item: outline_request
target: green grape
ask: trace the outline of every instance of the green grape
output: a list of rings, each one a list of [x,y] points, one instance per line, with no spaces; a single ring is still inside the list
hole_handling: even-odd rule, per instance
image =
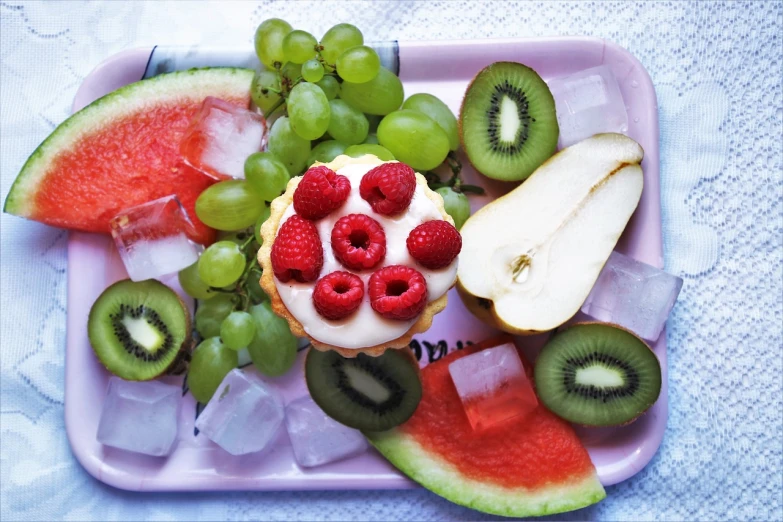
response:
[[[273,18],[264,21],[258,27],[256,31],[254,40],[256,53],[260,61],[267,67],[274,68],[276,63],[281,64],[285,62],[283,47],[283,41],[286,35],[293,29],[288,23],[280,19]]]
[[[327,140],[318,144],[313,148],[307,161],[307,165],[310,166],[317,161],[324,163],[328,163],[345,151],[347,145],[336,140]]]
[[[188,388],[197,401],[204,404],[210,400],[217,390],[225,376],[238,365],[238,359],[237,352],[224,346],[219,337],[212,337],[203,341],[198,345],[193,353],[189,368],[187,379]]]
[[[357,46],[344,51],[338,58],[336,64],[337,73],[342,77],[344,81],[354,83],[364,83],[369,81],[376,77],[380,68],[380,59],[374,49],[366,46]]]
[[[287,99],[288,115],[293,131],[303,139],[313,140],[321,137],[327,130],[330,120],[330,109],[329,102],[324,93],[317,85],[310,83],[298,83],[291,91]]]
[[[271,210],[269,206],[264,206],[264,209],[258,219],[254,227],[254,236],[260,247],[263,243],[263,239],[261,236],[260,231],[261,227],[265,221],[269,218],[271,214]]]
[[[268,111],[280,101],[281,97],[278,93],[281,89],[280,77],[278,73],[273,71],[263,70],[256,72],[251,83],[251,96],[254,102],[261,110],[266,115],[268,115]],[[278,92],[274,92],[272,88]]]
[[[343,100],[337,99],[329,101],[331,116],[328,127],[328,132],[330,136],[339,141],[348,145],[359,144],[367,137],[369,127],[369,123],[363,113],[353,107]]]
[[[250,270],[246,283],[247,292],[254,304],[258,304],[270,300],[260,285],[260,281],[262,273],[260,269],[254,268]]]
[[[470,216],[471,211],[468,199],[464,193],[455,191],[450,187],[442,187],[436,190],[443,198],[446,212],[453,218],[455,227],[459,230]]]
[[[356,145],[353,145],[345,149],[344,154],[356,158],[360,157],[366,154],[371,154],[384,161],[391,161],[396,159],[390,151],[380,145],[374,144],[360,144]]]
[[[197,217],[208,226],[220,230],[232,231],[246,228],[253,225],[262,211],[263,199],[243,180],[229,180],[219,182],[209,187],[200,194],[195,203],[195,209]]]
[[[293,82],[301,77],[301,73],[302,65],[289,62],[284,65],[281,71],[281,75],[286,78]]]
[[[276,120],[271,129],[268,140],[268,150],[274,154],[287,168],[290,175],[295,176],[299,174],[304,170],[310,151],[310,141],[302,138],[295,133],[291,127],[290,121],[288,117],[281,117]]]
[[[302,64],[316,56],[316,47],[318,43],[314,36],[307,32],[302,30],[293,30],[284,37],[282,44],[284,55],[287,60],[294,63]]]
[[[398,77],[390,71],[381,67],[376,77],[365,83],[354,83],[344,82],[341,86],[340,97],[364,113],[378,115],[386,115],[399,108],[403,101],[404,93],[402,84]]]
[[[339,56],[345,51],[353,47],[362,45],[364,43],[363,36],[360,30],[351,24],[343,23],[334,26],[327,31],[321,39],[320,43],[323,48],[321,51],[321,55],[326,62],[331,66],[335,65]]]
[[[219,293],[215,297],[203,302],[200,301],[194,317],[195,326],[197,331],[202,338],[206,338],[219,336],[220,331],[220,327],[224,319],[234,310],[235,306],[233,295],[225,293]]]
[[[313,83],[317,83],[323,78],[324,74],[324,69],[322,64],[316,59],[311,59],[304,63],[301,70],[302,76],[304,80]]]
[[[324,92],[328,100],[331,100],[339,96],[340,90],[340,85],[334,76],[328,75],[322,78],[321,80],[316,83]]]
[[[361,143],[366,144],[379,144],[376,133],[369,133],[366,139]]]
[[[245,347],[253,340],[256,330],[256,325],[254,319],[249,313],[242,311],[234,311],[225,318],[221,325],[220,333],[220,337],[224,345],[229,348],[237,351]]]
[[[430,118],[418,112],[410,110],[400,110],[391,113],[384,118],[378,127],[377,134],[380,144],[387,149],[400,161],[419,171],[432,170],[443,162],[449,151],[449,141],[444,131]]]
[[[246,264],[245,256],[236,243],[229,241],[219,241],[209,246],[200,256],[198,262],[198,271],[199,275],[204,282],[214,287],[224,287],[237,281],[244,271]]]
[[[271,305],[268,301],[251,307],[250,312],[256,322],[256,333],[254,338],[248,346],[248,350],[253,363],[260,372],[269,376],[278,376],[283,374],[291,368],[296,358],[297,350],[297,339],[290,331],[287,321],[277,316],[271,309]]]
[[[211,299],[218,294],[211,290],[209,286],[201,279],[198,273],[197,262],[178,272],[178,278],[180,285],[185,292],[192,297],[198,299],[207,300]]]
[[[424,93],[420,93],[410,96],[403,104],[401,109],[410,109],[424,114],[429,117],[442,128],[449,140],[449,149],[453,151],[457,150],[459,143],[458,128],[457,119],[447,105],[438,98],[430,94]]]
[[[290,177],[286,166],[275,157],[275,155],[269,152],[257,152],[249,156],[246,160],[244,166],[244,170],[246,182],[254,189],[263,200],[267,201],[271,201],[278,196],[285,190]]]

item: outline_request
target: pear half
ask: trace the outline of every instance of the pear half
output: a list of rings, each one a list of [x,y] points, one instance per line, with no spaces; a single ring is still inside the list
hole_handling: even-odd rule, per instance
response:
[[[643,174],[640,164],[643,158],[643,148],[633,140],[621,134],[599,134],[560,151],[543,164],[522,184],[507,194],[482,208],[469,218],[461,230],[463,245],[459,260],[457,289],[468,309],[481,320],[509,333],[526,334],[551,330],[569,320],[581,307],[639,202],[643,187]]]

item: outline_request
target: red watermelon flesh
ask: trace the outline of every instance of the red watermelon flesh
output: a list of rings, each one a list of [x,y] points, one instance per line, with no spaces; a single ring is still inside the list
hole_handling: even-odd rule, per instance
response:
[[[509,516],[537,516],[573,510],[598,502],[606,496],[587,452],[569,424],[554,415],[541,405],[524,418],[513,420],[477,433],[471,427],[448,371],[451,362],[482,349],[511,341],[506,337],[467,347],[427,366],[421,373],[423,395],[416,412],[405,424],[387,432],[366,434],[375,447],[393,464],[413,479],[434,492],[454,502],[485,512]],[[520,352],[529,378],[533,379],[531,366]]]
[[[194,210],[196,200],[200,193],[215,181],[183,163],[180,158],[179,145],[188,124],[207,96],[215,96],[242,107],[249,107],[252,70],[229,68],[211,68],[166,74],[131,84],[105,96],[73,115],[56,129],[29,158],[6,199],[5,211],[58,227],[93,232],[109,233],[109,220],[125,209],[172,194],[176,194],[194,224],[193,240],[207,244],[214,240],[215,232],[199,221]]]

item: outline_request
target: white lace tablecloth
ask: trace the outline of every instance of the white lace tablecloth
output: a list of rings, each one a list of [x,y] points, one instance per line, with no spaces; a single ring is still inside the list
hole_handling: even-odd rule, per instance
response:
[[[611,39],[634,53],[650,73],[656,87],[660,109],[663,218],[666,268],[686,280],[668,329],[670,419],[662,446],[653,461],[634,478],[608,489],[608,498],[600,504],[558,519],[645,520],[783,520],[783,389],[783,180],[781,146],[783,131],[782,73],[783,5],[779,2],[479,2],[475,1],[357,2],[28,2],[4,1],[0,3],[0,163],[3,200],[27,156],[67,116],[77,86],[98,62],[127,47],[158,44],[250,45],[256,23],[276,15],[319,36],[335,22],[351,21],[373,40],[445,39],[558,35],[593,35]],[[454,505],[426,491],[302,492],[178,494],[136,494],[113,489],[91,478],[72,457],[65,434],[63,409],[67,232],[3,214],[0,256],[1,291],[0,520],[228,519],[429,520],[493,518]]]

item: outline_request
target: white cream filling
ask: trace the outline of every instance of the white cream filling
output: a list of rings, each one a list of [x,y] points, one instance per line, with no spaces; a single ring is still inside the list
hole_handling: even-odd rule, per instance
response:
[[[316,223],[324,252],[324,263],[319,278],[335,271],[347,271],[355,273],[363,280],[365,293],[363,301],[358,310],[347,318],[337,321],[328,320],[319,315],[312,302],[312,295],[315,283],[281,282],[275,278],[275,283],[281,298],[289,311],[303,326],[308,335],[321,342],[348,349],[358,349],[379,345],[401,337],[417,320],[401,321],[385,319],[374,311],[370,305],[367,284],[372,273],[382,267],[390,265],[403,265],[415,268],[425,277],[428,290],[428,302],[432,302],[446,293],[456,281],[457,260],[447,267],[437,270],[429,270],[418,264],[408,253],[406,242],[409,233],[417,226],[426,221],[443,219],[434,202],[430,200],[418,184],[409,208],[399,215],[390,217],[377,214],[359,194],[360,179],[376,165],[364,164],[349,164],[338,170],[338,174],[346,176],[351,184],[351,193],[342,207]],[[386,235],[386,255],[383,261],[372,270],[359,272],[349,270],[336,260],[332,251],[330,239],[333,226],[339,218],[352,213],[366,214],[376,220],[383,228]],[[280,221],[281,225],[296,212],[291,204]]]

